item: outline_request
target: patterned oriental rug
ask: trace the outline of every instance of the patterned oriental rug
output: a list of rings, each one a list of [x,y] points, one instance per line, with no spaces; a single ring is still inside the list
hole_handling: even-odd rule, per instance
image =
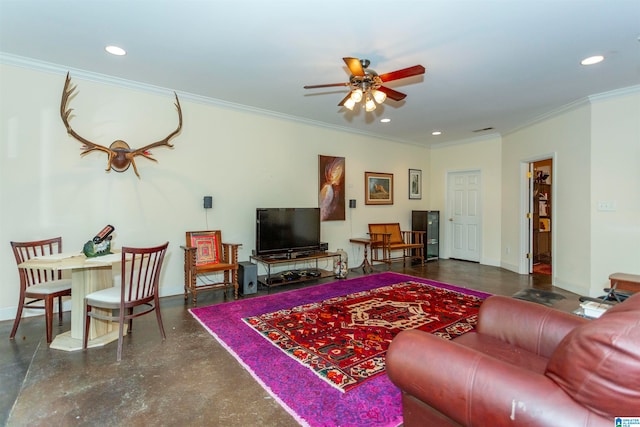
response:
[[[490,294],[396,273],[382,273],[367,276],[205,307],[190,309],[192,314],[302,426],[397,426],[402,423],[401,395],[384,373],[384,354],[391,338],[401,329],[419,328],[448,338],[472,329],[479,304]],[[305,333],[284,320],[287,316],[299,322],[322,319],[317,328],[305,326],[311,333]],[[332,333],[341,331],[344,335],[334,340]],[[331,333],[322,335],[318,330],[326,328]],[[347,312],[338,313],[337,307],[347,308]],[[265,339],[265,335],[277,336],[276,340]],[[254,330],[248,323],[258,325]],[[298,342],[294,341],[290,336],[297,336]]]
[[[472,330],[477,322],[477,314],[482,300],[477,297],[414,281],[403,282],[350,294],[243,319],[266,339],[281,349],[288,355],[308,367],[331,385],[343,391],[347,391],[385,372],[385,354],[392,339],[401,331],[407,329],[419,329],[449,339]]]

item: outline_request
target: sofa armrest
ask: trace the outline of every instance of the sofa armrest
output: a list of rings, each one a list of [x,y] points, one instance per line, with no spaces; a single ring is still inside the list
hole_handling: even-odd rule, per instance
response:
[[[568,396],[548,377],[517,367],[451,341],[418,330],[408,330],[400,333],[393,340],[387,353],[386,362],[388,376],[402,391],[418,399],[438,412],[463,425],[513,426],[517,425],[544,426],[572,425],[577,426],[600,425],[606,419],[595,416]]]
[[[589,321],[586,319],[539,304],[503,296],[493,296],[486,299],[481,306],[477,330],[480,333],[492,336],[510,344],[514,345],[541,356],[549,358],[562,339],[574,328]]]

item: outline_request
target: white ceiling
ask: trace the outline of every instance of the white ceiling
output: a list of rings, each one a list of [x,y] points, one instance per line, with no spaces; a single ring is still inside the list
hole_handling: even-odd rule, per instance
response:
[[[593,95],[640,85],[640,0],[421,0],[315,1],[305,0],[129,1],[84,0],[68,1],[0,0],[0,50],[5,58],[22,57],[59,65],[66,69],[97,73],[230,103],[409,143],[429,145],[474,138],[490,133],[507,133],[561,108]],[[391,82],[387,85],[408,95],[401,103],[388,100],[372,114],[357,108],[352,112],[337,106],[347,92],[347,88],[304,90],[303,85],[346,82],[350,76],[342,59],[345,55],[368,59],[379,74],[419,64],[427,67],[426,75]],[[589,67],[579,65],[581,58],[597,54],[605,55],[605,62]],[[124,47],[129,54],[120,58],[108,54],[102,49],[109,43]],[[386,116],[392,120],[388,125],[378,121]],[[432,130],[441,130],[444,135],[433,137]],[[486,128],[494,129],[482,132],[472,131]]]

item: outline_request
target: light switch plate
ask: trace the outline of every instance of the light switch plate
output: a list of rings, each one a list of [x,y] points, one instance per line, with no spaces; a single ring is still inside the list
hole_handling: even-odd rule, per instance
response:
[[[602,200],[597,202],[597,210],[600,211],[616,211],[616,201],[602,201]]]

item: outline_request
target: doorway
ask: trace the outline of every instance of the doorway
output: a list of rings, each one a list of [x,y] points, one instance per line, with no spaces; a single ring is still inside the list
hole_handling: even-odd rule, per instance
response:
[[[463,172],[451,172],[447,174],[448,190],[448,218],[450,225],[449,229],[450,257],[457,259],[476,262],[480,262],[481,234],[482,214],[481,203],[481,171],[465,171]]]
[[[530,227],[530,258],[529,274],[540,274],[552,276],[552,255],[553,229],[552,204],[553,160],[549,158],[529,163],[530,176],[529,183],[530,194],[529,194],[531,218]]]

